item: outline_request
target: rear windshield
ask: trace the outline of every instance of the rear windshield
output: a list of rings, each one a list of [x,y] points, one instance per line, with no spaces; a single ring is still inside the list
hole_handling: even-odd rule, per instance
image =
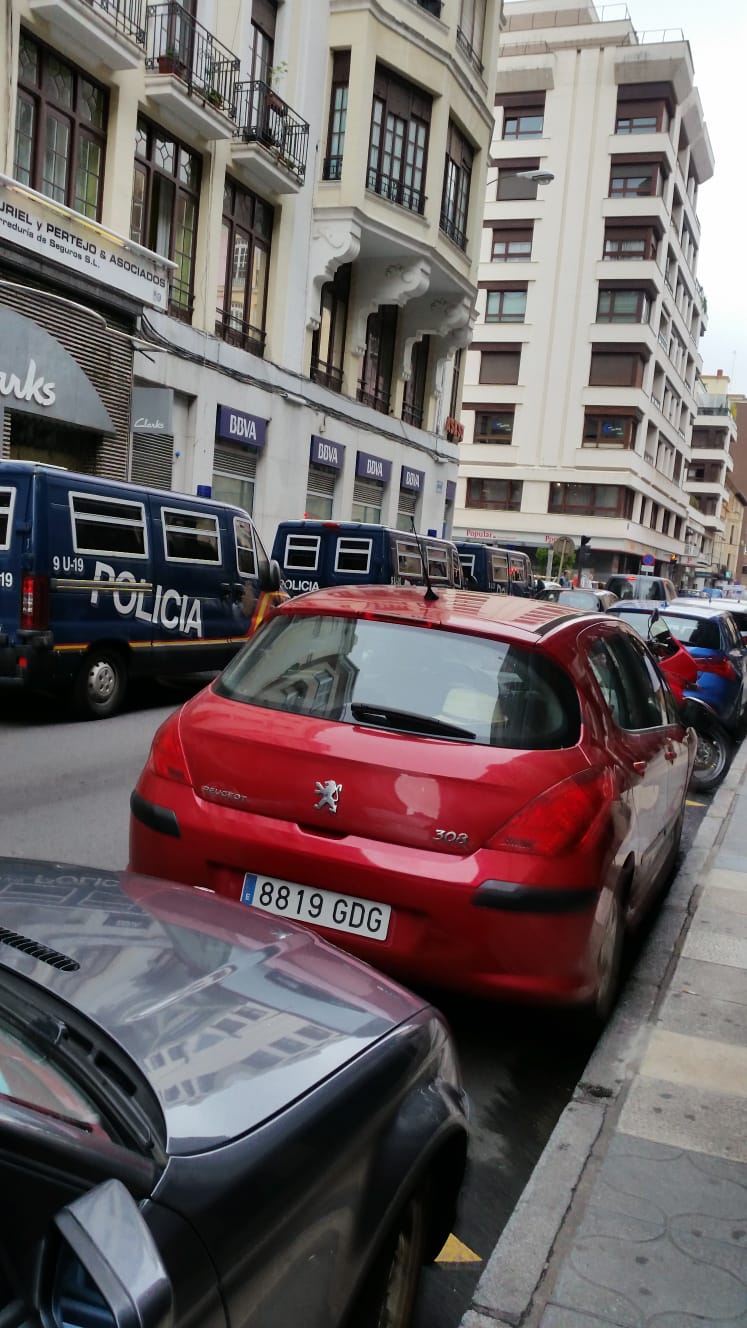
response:
[[[350,724],[369,723],[377,727],[506,748],[547,749],[576,745],[580,731],[580,715],[575,689],[563,671],[542,655],[494,639],[397,623],[343,617],[282,615],[270,621],[227,667],[214,686],[219,694],[246,704]]]
[[[666,583],[659,578],[647,577],[639,577],[630,579],[624,577],[612,577],[607,581],[606,588],[614,593],[621,599],[649,599],[664,601],[673,596],[671,592],[667,593]]]
[[[659,612],[659,621],[665,624],[673,637],[687,647],[701,648],[718,651],[722,649],[722,645],[718,620],[714,619],[704,619],[682,615],[675,616],[664,612]],[[645,639],[648,635],[650,616],[647,612],[621,611],[615,615],[635,630]]]

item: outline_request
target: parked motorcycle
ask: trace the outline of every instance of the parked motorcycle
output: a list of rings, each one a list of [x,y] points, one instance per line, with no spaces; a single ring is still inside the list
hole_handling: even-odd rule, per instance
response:
[[[694,791],[709,792],[716,788],[727,773],[733,757],[732,740],[710,704],[698,695],[698,666],[693,656],[671,633],[655,609],[649,625],[649,644],[678,704],[684,722],[696,732],[697,748],[690,786]]]

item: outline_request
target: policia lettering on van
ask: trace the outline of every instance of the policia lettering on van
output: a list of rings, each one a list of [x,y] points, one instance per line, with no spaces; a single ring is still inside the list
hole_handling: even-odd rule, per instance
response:
[[[274,605],[285,597],[279,590],[279,569],[267,556],[248,512],[207,499],[105,480],[32,463],[0,461],[0,683],[51,694],[69,694],[80,714],[103,719],[122,706],[129,678],[187,674],[221,669]]]
[[[424,560],[431,585],[462,586],[462,575],[456,546],[450,541],[431,536],[424,536],[379,525],[355,522],[337,522],[308,519],[279,523],[271,556],[279,563],[282,589],[291,596],[328,586],[372,583],[377,584],[425,584]]]

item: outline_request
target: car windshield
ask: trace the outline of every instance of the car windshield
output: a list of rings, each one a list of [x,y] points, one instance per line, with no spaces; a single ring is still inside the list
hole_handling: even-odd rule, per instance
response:
[[[687,647],[700,648],[719,651],[722,647],[718,620],[666,613],[659,611],[659,621],[665,624],[674,638]],[[651,615],[643,611],[623,610],[616,613],[619,618],[633,628],[643,637],[647,637]]]
[[[541,654],[498,640],[452,631],[352,617],[291,615],[276,616],[232,661],[214,685],[219,694],[240,702],[310,717],[500,747],[544,749],[574,745],[580,737],[580,713],[574,687],[562,670]]]
[[[4,1098],[99,1133],[103,1128],[101,1116],[88,1098],[59,1065],[49,1060],[38,1047],[0,1013],[0,1099]]]

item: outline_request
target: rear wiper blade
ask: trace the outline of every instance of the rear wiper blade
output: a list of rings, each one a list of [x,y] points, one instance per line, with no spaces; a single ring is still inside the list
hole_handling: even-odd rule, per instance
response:
[[[476,734],[471,731],[434,718],[375,704],[354,702],[350,706],[351,715],[356,719],[369,724],[395,728],[410,732],[415,732],[430,736],[475,740]]]

